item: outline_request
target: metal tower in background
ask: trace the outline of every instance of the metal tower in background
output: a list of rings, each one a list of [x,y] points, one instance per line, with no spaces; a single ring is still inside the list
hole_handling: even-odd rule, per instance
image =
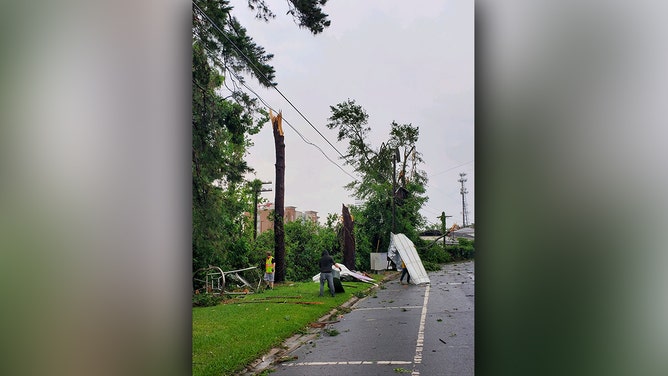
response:
[[[460,173],[460,179],[458,180],[461,184],[461,188],[460,192],[462,196],[462,227],[466,227],[468,223],[467,218],[468,217],[467,213],[465,196],[468,192],[467,190],[464,186],[464,182],[468,181],[465,177],[467,173]]]

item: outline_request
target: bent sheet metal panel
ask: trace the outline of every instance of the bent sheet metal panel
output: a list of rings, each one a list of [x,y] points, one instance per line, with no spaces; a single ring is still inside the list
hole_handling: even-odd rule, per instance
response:
[[[403,234],[391,234],[391,241],[388,250],[388,255],[395,263],[399,268],[401,265],[401,260],[403,259],[410,274],[411,282],[417,284],[430,283],[430,280],[412,241]]]
[[[370,283],[376,285],[377,285],[372,278],[367,277],[363,275],[349,270],[345,265],[336,263],[338,264],[341,269],[340,274],[342,276],[350,276],[362,282]],[[312,277],[313,282],[319,282],[320,278],[320,273],[319,273]]]

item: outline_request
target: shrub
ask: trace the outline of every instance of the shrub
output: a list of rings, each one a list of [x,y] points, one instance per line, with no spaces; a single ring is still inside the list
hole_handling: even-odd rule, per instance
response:
[[[199,294],[193,294],[192,298],[192,302],[193,306],[198,307],[205,307],[218,305],[222,301],[222,297],[207,293],[201,293]]]
[[[475,257],[474,241],[470,239],[460,238],[459,237],[457,245],[447,246],[446,248],[448,252],[452,257],[453,260],[462,260],[471,259]]]
[[[451,254],[445,250],[441,244],[435,244],[429,247],[426,243],[422,243],[418,251],[422,262],[426,270],[431,271],[439,270],[440,268],[438,264],[446,263],[452,260]],[[435,264],[429,267],[428,268],[427,264]]]

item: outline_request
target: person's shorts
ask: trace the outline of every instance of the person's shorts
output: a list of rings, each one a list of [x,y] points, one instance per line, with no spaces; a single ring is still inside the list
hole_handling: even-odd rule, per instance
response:
[[[276,273],[265,273],[264,276],[264,280],[269,282],[273,282],[274,280],[274,274]]]

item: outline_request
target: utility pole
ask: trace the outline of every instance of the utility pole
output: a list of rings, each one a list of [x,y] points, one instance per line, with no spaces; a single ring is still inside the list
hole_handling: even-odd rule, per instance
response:
[[[467,212],[466,205],[465,196],[468,192],[466,188],[465,189],[464,184],[467,180],[466,178],[465,180],[466,173],[460,173],[460,179],[458,180],[461,184],[461,187],[460,192],[462,196],[462,223],[463,223],[462,227],[466,227],[467,225]]]
[[[265,192],[272,191],[272,189],[263,189],[260,185],[271,184],[273,183],[271,181],[267,182],[262,182],[259,180],[252,181],[254,193],[254,214],[253,212],[254,234],[253,239],[255,240],[257,236],[258,228],[257,220],[258,200],[258,196],[260,192]]]
[[[396,233],[395,216],[396,208],[395,210],[396,202],[395,204],[396,186],[396,162],[399,162],[401,160],[400,156],[399,151],[398,149],[394,149],[393,164],[393,180],[392,203],[392,233]]]
[[[443,243],[444,248],[446,245],[446,228],[447,230],[446,222],[446,218],[451,217],[453,216],[446,216],[444,210],[441,215],[442,216],[436,217],[442,220],[442,227]]]

